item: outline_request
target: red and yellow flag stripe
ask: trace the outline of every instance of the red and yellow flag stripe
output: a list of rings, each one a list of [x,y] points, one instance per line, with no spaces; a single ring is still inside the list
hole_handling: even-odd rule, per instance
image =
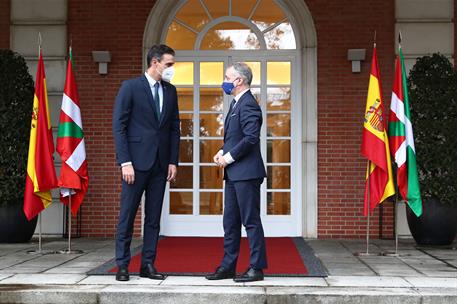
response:
[[[57,181],[53,159],[54,148],[48,102],[46,84],[44,65],[42,55],[40,50],[36,78],[32,117],[28,158],[26,183],[24,195],[24,212],[29,221],[52,203],[52,196],[50,190],[57,187]]]
[[[376,48],[374,48],[366,106],[362,139],[361,153],[368,160],[364,201],[364,214],[365,216],[381,203],[387,198],[395,194],[395,189],[393,179],[388,139],[385,124],[384,106],[381,93],[381,87]]]

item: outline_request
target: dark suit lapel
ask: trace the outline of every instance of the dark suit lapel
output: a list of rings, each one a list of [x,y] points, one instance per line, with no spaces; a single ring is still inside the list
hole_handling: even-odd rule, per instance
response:
[[[230,107],[224,122],[224,129],[227,130],[229,123],[229,119],[230,121],[231,114],[233,111],[232,107]]]
[[[164,120],[164,117],[166,117],[168,110],[169,112],[170,104],[170,90],[167,83],[163,81],[161,81],[162,88],[163,92],[163,102],[161,114],[160,119],[160,124],[162,124]]]
[[[157,123],[157,119],[155,113],[155,109],[153,97],[149,82],[148,82],[147,78],[143,75],[142,75],[141,79],[143,87],[147,96],[149,105],[151,106],[152,111],[154,115],[152,115],[155,122],[156,121]]]
[[[236,103],[236,106],[230,108],[228,113],[226,119],[225,118],[224,130],[227,130],[229,126],[230,121],[232,116],[232,114],[234,114],[237,108],[238,109],[241,105],[241,104],[244,100],[249,93],[250,95],[250,90],[249,90],[245,92]],[[224,133],[225,135],[225,132]]]
[[[149,83],[145,76],[143,75],[141,78],[142,85],[145,93],[147,97],[147,100],[153,111],[155,111],[154,108],[154,104],[153,97]]]

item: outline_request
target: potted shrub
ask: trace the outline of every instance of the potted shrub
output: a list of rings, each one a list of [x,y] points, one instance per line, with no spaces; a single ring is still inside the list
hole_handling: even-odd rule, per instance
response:
[[[457,231],[457,72],[445,56],[438,54],[419,58],[409,74],[408,81],[411,105],[411,117],[414,133],[417,162],[423,207],[423,214],[418,219],[408,208],[407,219],[412,234],[416,242],[420,245],[450,245],[455,238]]]
[[[34,84],[33,79],[29,72],[24,58],[20,55],[9,50],[0,49],[0,128],[1,132],[0,143],[0,243],[28,242],[36,229],[36,218],[29,222],[23,212],[23,195],[24,191],[30,130],[32,107],[34,95]]]

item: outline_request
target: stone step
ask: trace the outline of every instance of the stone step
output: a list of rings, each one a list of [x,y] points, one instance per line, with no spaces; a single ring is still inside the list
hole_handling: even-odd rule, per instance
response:
[[[180,286],[138,285],[9,285],[0,285],[0,303],[19,304],[91,304],[152,303],[165,304],[216,303],[257,304],[282,304],[309,303],[330,304],[341,303],[390,304],[395,303],[416,304],[452,304],[457,303],[457,288],[414,288],[322,287],[267,287],[263,286],[257,287],[245,286],[241,287],[225,286]]]

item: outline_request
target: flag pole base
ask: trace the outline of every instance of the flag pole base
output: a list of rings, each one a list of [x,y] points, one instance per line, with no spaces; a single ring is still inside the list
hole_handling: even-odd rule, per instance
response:
[[[396,252],[382,252],[381,254],[382,256],[395,257],[400,257],[400,254]]]
[[[355,256],[378,256],[382,254],[378,253],[371,253],[361,252],[357,252],[352,254]]]
[[[61,250],[57,252],[60,254],[82,254],[85,252],[81,250],[77,250],[71,249],[73,250]]]
[[[55,254],[58,252],[51,250],[29,250],[28,249],[27,254],[30,254],[45,255],[50,254]]]

